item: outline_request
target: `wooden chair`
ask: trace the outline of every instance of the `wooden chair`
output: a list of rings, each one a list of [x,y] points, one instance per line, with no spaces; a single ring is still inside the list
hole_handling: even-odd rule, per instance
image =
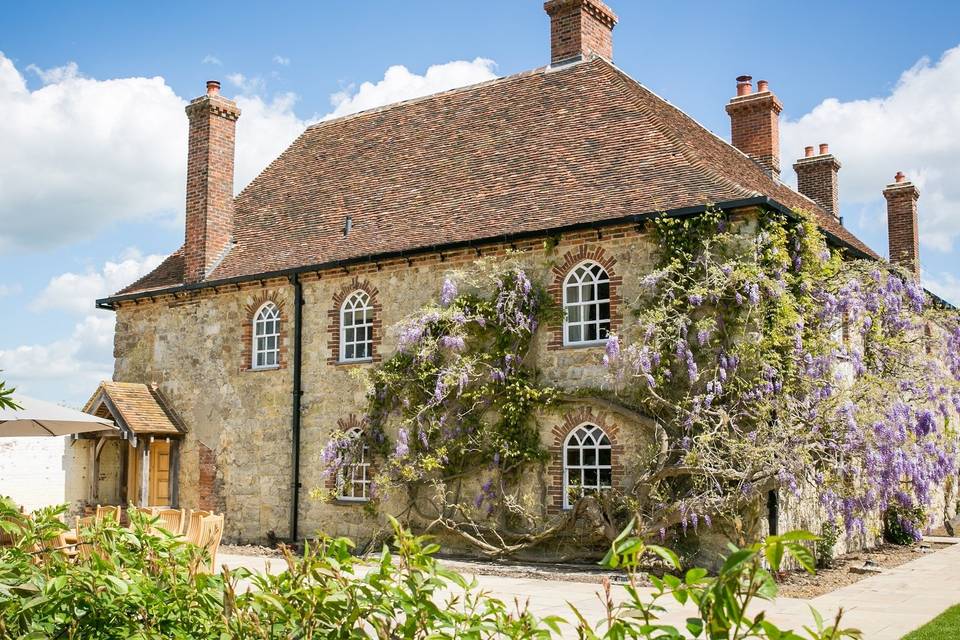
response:
[[[196,509],[191,510],[189,518],[184,534],[186,541],[198,546],[200,542],[200,526],[203,518],[212,515],[209,511]]]
[[[205,564],[200,566],[199,570],[208,573],[213,573],[216,562],[216,556],[222,538],[224,521],[224,516],[222,515],[210,515],[202,518],[200,528],[199,547],[206,551],[209,556],[208,560]]]
[[[84,540],[89,537],[85,535],[85,531],[93,526],[97,521],[95,516],[77,517],[75,528],[76,536],[76,553],[82,559],[88,559],[95,551],[93,543]]]
[[[120,524],[121,510],[120,506],[105,506],[97,505],[96,510],[95,518],[98,523],[108,519],[113,520],[116,524]]]
[[[179,537],[183,530],[185,521],[185,511],[182,509],[160,509],[152,516],[158,519],[153,528],[155,531],[162,530]]]

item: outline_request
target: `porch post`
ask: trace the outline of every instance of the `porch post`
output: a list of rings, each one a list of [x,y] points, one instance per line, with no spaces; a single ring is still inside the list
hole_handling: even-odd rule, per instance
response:
[[[145,507],[149,506],[150,447],[150,439],[145,438],[142,440],[141,461],[140,494],[140,506]]]
[[[89,488],[88,492],[89,498],[91,504],[96,504],[98,500],[99,453],[101,438],[96,438],[90,442],[89,484]]]
[[[172,508],[179,508],[179,451],[179,440],[173,439],[169,439],[170,444],[169,461],[169,495]]]

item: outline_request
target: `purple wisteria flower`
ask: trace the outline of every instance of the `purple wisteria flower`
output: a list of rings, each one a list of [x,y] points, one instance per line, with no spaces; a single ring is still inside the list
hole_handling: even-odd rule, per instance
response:
[[[394,453],[397,458],[405,458],[409,453],[408,433],[406,429],[401,427],[398,431],[396,446]]]
[[[441,290],[440,299],[441,305],[445,306],[449,306],[458,295],[458,289],[456,283],[449,278],[444,280]]]

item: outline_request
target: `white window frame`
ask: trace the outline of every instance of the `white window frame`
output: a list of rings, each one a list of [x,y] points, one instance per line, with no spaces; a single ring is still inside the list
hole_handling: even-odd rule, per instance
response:
[[[369,448],[365,441],[360,448],[360,460],[351,462],[339,468],[337,474],[337,500],[352,502],[366,502],[370,500],[370,490],[371,480],[369,476]],[[355,440],[364,436],[362,429],[355,427],[347,431],[347,437]],[[349,487],[349,493],[343,491]]]
[[[563,345],[568,346],[584,346],[605,344],[609,336],[611,324],[610,301],[610,284],[609,275],[602,265],[592,260],[587,260],[578,264],[570,270],[563,283]],[[596,326],[597,338],[590,340],[584,338],[588,326]],[[592,288],[593,299],[583,301],[583,292],[585,288]],[[580,339],[570,339],[570,329],[574,327],[579,327]],[[599,299],[599,286],[607,284],[607,297]],[[595,320],[587,320],[587,311],[592,308],[595,312]],[[607,314],[605,318],[601,317],[602,305],[606,305]],[[571,310],[576,310],[577,320],[571,320]],[[602,328],[607,334],[600,338]],[[594,267],[599,268],[599,274],[594,273]],[[574,292],[576,300],[571,299]]]
[[[373,307],[369,293],[360,288],[348,295],[340,307],[340,362],[364,362],[371,361],[373,357],[372,351],[373,345]],[[361,308],[364,312],[364,323],[351,322],[348,326],[345,321],[348,313],[355,314]],[[355,352],[353,357],[347,356],[348,346],[356,346],[361,344],[365,345],[365,355],[361,357],[356,357]],[[366,332],[367,337],[362,340],[356,340],[356,331],[361,329]],[[347,334],[350,329],[354,330],[354,340],[347,341]],[[358,306],[359,299],[363,302],[363,306]]]
[[[268,301],[262,305],[253,316],[252,324],[251,367],[256,370],[273,369],[279,368],[280,362],[281,323],[279,309],[275,303]],[[267,345],[272,337],[274,344],[273,349],[266,346],[261,349],[258,342],[262,337]],[[266,333],[268,323],[274,323],[274,333]],[[264,354],[264,364],[258,364],[260,354]],[[268,363],[269,355],[273,355],[273,363]],[[265,333],[260,333],[261,329]]]
[[[563,476],[562,480],[563,492],[563,509],[569,509],[573,506],[570,499],[570,490],[572,486],[570,482],[571,472],[579,476],[580,484],[576,485],[585,493],[606,490],[612,488],[613,462],[611,441],[602,428],[594,424],[586,422],[579,425],[568,434],[562,447],[563,465]],[[574,449],[578,451],[577,464],[570,464],[570,452]],[[596,482],[589,484],[585,481],[590,470],[595,474]],[[601,471],[607,471],[608,481],[605,485],[601,478]],[[601,452],[606,452],[607,464],[601,464]],[[592,463],[588,463],[584,452],[592,453]]]

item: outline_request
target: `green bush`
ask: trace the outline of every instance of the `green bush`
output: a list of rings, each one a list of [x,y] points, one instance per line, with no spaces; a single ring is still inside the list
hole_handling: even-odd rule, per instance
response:
[[[406,638],[511,639],[547,639],[559,636],[566,621],[558,617],[537,618],[519,603],[509,606],[477,588],[477,582],[441,567],[434,557],[439,548],[423,537],[413,536],[394,521],[394,540],[374,561],[357,558],[348,539],[329,539],[307,547],[300,557],[285,551],[286,572],[269,576],[238,569],[211,576],[198,571],[204,560],[202,551],[172,536],[152,534],[147,519],[132,511],[133,528],[126,530],[113,523],[98,524],[88,533],[96,552],[72,559],[69,548],[50,548],[64,528],[59,519],[63,508],[39,510],[30,517],[19,514],[11,502],[0,499],[0,531],[12,537],[13,545],[0,548],[0,638],[28,640],[54,639],[139,640],[218,638],[222,640]],[[628,603],[614,605],[609,580],[605,587],[609,615],[595,627],[571,606],[579,638],[731,638],[794,639],[802,637],[780,630],[762,617],[743,613],[754,599],[773,599],[777,590],[772,575],[787,554],[812,571],[813,557],[801,543],[814,537],[797,531],[742,550],[734,548],[716,577],[696,567],[679,576],[652,577],[657,593],[648,601],[640,597],[637,586],[644,557],[654,554],[675,571],[680,567],[676,554],[666,549],[646,545],[627,530],[617,538],[604,561],[608,567],[626,569]],[[682,603],[693,602],[698,612],[682,631],[657,622],[663,609],[656,600],[668,595]],[[814,614],[815,627],[807,630],[807,639],[822,640],[860,637],[855,631],[839,629],[839,619],[827,625]]]
[[[910,545],[920,540],[922,536],[922,530],[926,523],[927,516],[923,507],[906,507],[895,505],[889,507],[884,513],[884,519],[883,534],[884,540],[892,544],[901,545]]]

